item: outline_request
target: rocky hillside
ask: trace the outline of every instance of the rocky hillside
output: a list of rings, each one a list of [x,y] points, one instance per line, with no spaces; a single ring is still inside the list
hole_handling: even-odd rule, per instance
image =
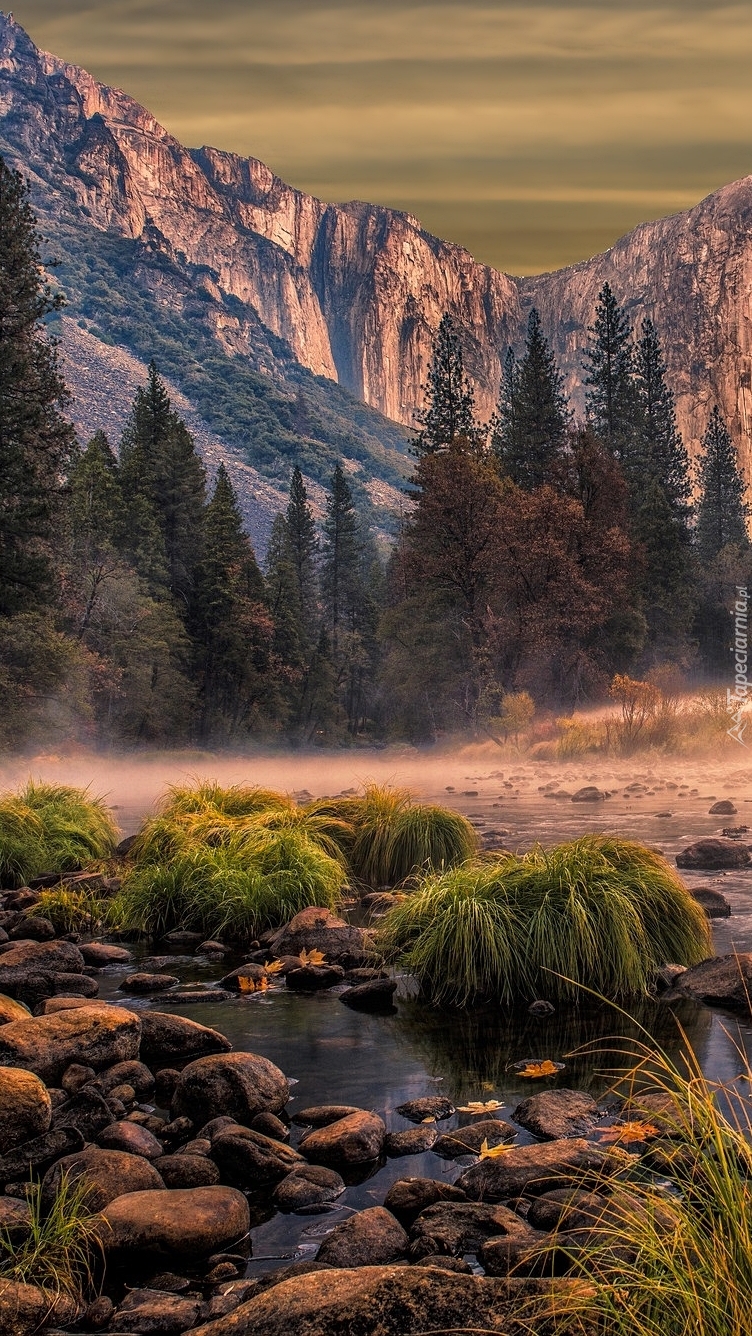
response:
[[[661,330],[685,439],[695,451],[712,401],[717,400],[733,429],[744,465],[752,472],[752,358],[749,297],[752,286],[752,177],[723,189],[687,213],[641,226],[601,257],[556,273],[516,280],[475,262],[464,249],[432,238],[411,215],[366,204],[329,205],[286,186],[260,162],[211,149],[186,150],[128,95],[100,84],[84,71],[39,51],[12,18],[0,18],[0,148],[32,177],[35,204],[63,264],[59,272],[76,316],[90,332],[147,360],[152,351],[219,438],[238,447],[261,472],[281,482],[301,434],[311,443],[304,464],[312,477],[338,453],[353,460],[354,476],[398,485],[407,439],[394,423],[411,424],[420,398],[434,332],[445,309],[456,315],[467,330],[466,358],[482,413],[489,416],[497,395],[500,361],[509,342],[519,341],[530,304],[538,304],[577,398],[583,345],[599,288],[607,278],[636,321],[649,313]]]

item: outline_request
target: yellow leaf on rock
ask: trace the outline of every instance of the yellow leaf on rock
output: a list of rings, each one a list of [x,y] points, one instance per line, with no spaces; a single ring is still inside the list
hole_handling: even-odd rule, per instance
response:
[[[500,1144],[492,1148],[489,1145],[486,1137],[481,1145],[480,1152],[480,1158],[498,1158],[508,1153],[514,1148],[508,1144]]]
[[[550,1060],[546,1060],[536,1063],[529,1063],[522,1069],[517,1074],[522,1077],[533,1079],[556,1075],[559,1069],[556,1063]]]
[[[283,967],[283,963],[279,960],[273,960],[264,967],[267,975],[273,975],[279,972]]]
[[[252,977],[248,976],[238,976],[238,981],[239,991],[242,993],[251,993],[255,991],[256,986]]]
[[[632,1121],[602,1129],[598,1134],[602,1141],[615,1144],[627,1144],[644,1141],[650,1138],[660,1135],[659,1130],[656,1126],[648,1122],[640,1121]]]
[[[428,1115],[420,1121],[424,1124],[432,1124],[436,1122],[436,1117]]]
[[[325,962],[324,953],[318,950],[309,950],[303,949],[300,953],[299,957],[303,966],[310,965],[319,965]]]

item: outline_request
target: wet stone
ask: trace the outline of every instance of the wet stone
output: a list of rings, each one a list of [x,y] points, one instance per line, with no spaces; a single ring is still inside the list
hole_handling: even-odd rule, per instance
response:
[[[278,1210],[289,1212],[296,1212],[329,1203],[337,1199],[345,1190],[345,1183],[338,1173],[324,1166],[306,1165],[298,1166],[275,1186],[273,1201]]]
[[[440,1121],[450,1118],[457,1111],[449,1099],[439,1096],[430,1096],[409,1101],[397,1107],[396,1113],[414,1123],[422,1123],[426,1118],[430,1117]]]
[[[503,1120],[494,1118],[475,1121],[468,1125],[442,1134],[437,1140],[432,1148],[434,1153],[445,1159],[455,1160],[469,1154],[478,1154],[485,1141],[490,1149],[513,1141],[517,1134],[515,1129]]]
[[[439,1134],[435,1124],[427,1124],[398,1132],[392,1132],[387,1135],[384,1146],[385,1153],[390,1157],[398,1157],[423,1153],[433,1148]]]

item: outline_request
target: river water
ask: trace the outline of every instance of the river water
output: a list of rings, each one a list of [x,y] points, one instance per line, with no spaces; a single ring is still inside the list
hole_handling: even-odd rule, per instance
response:
[[[177,1005],[164,995],[151,1004],[121,991],[119,984],[132,967],[105,971],[100,980],[102,995],[136,1008],[151,1005],[183,1014],[225,1033],[237,1048],[259,1052],[278,1064],[292,1082],[289,1112],[320,1102],[349,1103],[376,1111],[394,1131],[411,1126],[394,1111],[405,1100],[440,1092],[458,1104],[473,1100],[501,1100],[507,1118],[518,1101],[541,1086],[517,1077],[509,1066],[521,1058],[551,1058],[566,1063],[557,1083],[606,1095],[613,1077],[607,1074],[623,1060],[609,1050],[624,1047],[617,1035],[640,1039],[639,1023],[676,1059],[689,1041],[710,1078],[731,1082],[741,1071],[740,1050],[752,1058],[752,1022],[688,1003],[676,1008],[646,1003],[632,1022],[613,1008],[589,1003],[542,1020],[489,1008],[461,1014],[429,1008],[413,997],[410,981],[402,978],[393,1015],[369,1016],[343,1007],[335,991],[303,997],[280,988],[226,1002]],[[125,763],[99,758],[41,758],[6,768],[6,782],[34,775],[92,786],[93,792],[107,792],[124,833],[133,832],[166,785],[198,776],[257,783],[321,797],[371,781],[408,784],[420,798],[445,802],[466,814],[482,833],[522,852],[538,840],[547,846],[595,830],[633,837],[662,850],[671,860],[690,841],[752,819],[752,770],[719,762],[640,759],[607,765],[502,763],[494,756],[423,757],[405,754],[346,754],[312,760],[300,756],[243,758],[151,757]],[[429,1153],[386,1161],[362,1181],[352,1181],[334,1209],[311,1216],[273,1215],[259,1202],[252,1235],[250,1275],[280,1265],[280,1260],[312,1257],[322,1236],[351,1211],[382,1202],[389,1183],[405,1175],[455,1179],[462,1167]],[[686,874],[687,884],[720,888],[732,906],[732,917],[712,924],[716,953],[752,949],[752,870],[723,874]],[[168,969],[184,981],[214,981],[235,962],[220,967],[203,959],[173,954]],[[573,803],[569,794],[592,782],[613,795],[595,804]],[[710,816],[709,805],[726,797],[738,808],[735,817]],[[469,1118],[461,1114],[441,1127],[448,1129]],[[576,1053],[583,1045],[597,1047],[598,1053]]]

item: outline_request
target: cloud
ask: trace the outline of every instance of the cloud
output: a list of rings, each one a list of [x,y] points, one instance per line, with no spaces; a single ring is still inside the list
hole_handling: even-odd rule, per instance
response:
[[[518,3],[404,3],[400,0],[341,0],[324,4],[299,0],[90,0],[17,0],[16,15],[38,43],[134,94],[187,144],[212,143],[263,158],[280,176],[327,198],[366,198],[411,208],[494,264],[531,269],[556,263],[556,231],[561,231],[561,260],[584,257],[571,249],[609,241],[639,220],[686,206],[725,180],[750,170],[752,14],[748,7],[688,0],[668,5],[611,0],[574,4],[541,0]],[[519,237],[530,236],[522,257]]]

